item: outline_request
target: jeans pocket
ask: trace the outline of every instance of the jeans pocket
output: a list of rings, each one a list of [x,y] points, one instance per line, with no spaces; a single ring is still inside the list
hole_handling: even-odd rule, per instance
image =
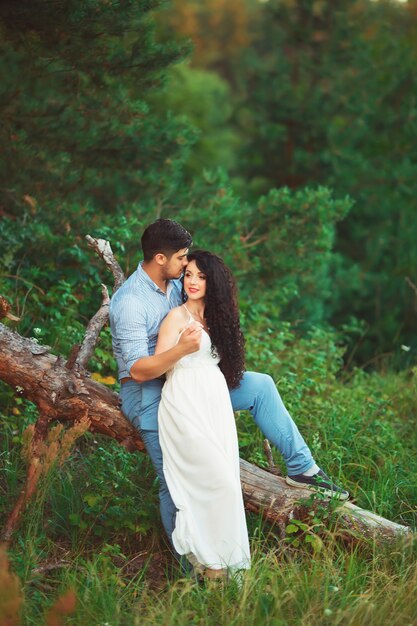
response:
[[[158,379],[143,383],[142,388],[142,411],[146,411],[156,404],[157,406],[160,400],[163,383]]]
[[[126,418],[137,428],[139,428],[140,413],[142,412],[142,389],[140,385],[133,383],[133,385],[130,381],[123,384],[120,394],[121,409]]]

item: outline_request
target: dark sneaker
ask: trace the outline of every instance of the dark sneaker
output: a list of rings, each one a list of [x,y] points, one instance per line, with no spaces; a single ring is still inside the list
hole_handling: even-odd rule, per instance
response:
[[[345,500],[349,498],[349,493],[345,490],[333,483],[329,477],[320,469],[314,476],[305,476],[302,474],[285,477],[287,484],[296,487],[306,488],[314,491],[318,491],[329,497],[335,497],[341,500]]]

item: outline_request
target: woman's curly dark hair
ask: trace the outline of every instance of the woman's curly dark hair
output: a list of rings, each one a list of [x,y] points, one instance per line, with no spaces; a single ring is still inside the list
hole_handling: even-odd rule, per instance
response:
[[[205,316],[213,348],[220,358],[219,367],[224,375],[229,388],[236,388],[242,379],[245,368],[244,338],[240,326],[236,286],[232,273],[220,257],[207,251],[201,250],[196,250],[188,254],[188,261],[195,261],[199,271],[206,275]],[[185,303],[187,297],[183,289],[183,298]]]

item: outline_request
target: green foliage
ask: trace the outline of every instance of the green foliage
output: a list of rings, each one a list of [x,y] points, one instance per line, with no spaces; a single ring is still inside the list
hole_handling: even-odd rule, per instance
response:
[[[159,2],[98,3],[94,1],[67,0],[47,7],[44,2],[3,2],[0,9],[0,30],[2,37],[1,67],[7,79],[2,82],[0,104],[3,123],[1,133],[3,147],[0,166],[0,260],[2,273],[0,291],[12,298],[14,311],[22,316],[21,332],[29,334],[34,326],[52,330],[58,337],[62,329],[68,330],[68,343],[76,342],[80,334],[80,318],[90,317],[98,305],[100,276],[96,265],[87,253],[83,238],[87,231],[97,235],[111,230],[115,242],[137,237],[145,222],[153,219],[158,203],[177,190],[183,162],[187,160],[189,144],[194,140],[194,133],[187,124],[164,112],[158,113],[148,102],[156,89],[160,88],[167,66],[181,59],[185,51],[185,46],[156,43],[154,36],[154,25],[150,11],[158,6]],[[68,345],[59,345],[57,349],[67,351]]]
[[[328,313],[326,309],[332,294],[332,275],[338,264],[338,257],[332,252],[335,233],[335,224],[345,216],[351,205],[350,199],[335,199],[327,188],[312,189],[308,188],[294,192],[286,188],[271,191],[252,206],[236,196],[226,175],[220,171],[216,173],[205,173],[202,183],[193,190],[194,203],[178,212],[176,216],[188,226],[193,234],[195,246],[208,248],[220,254],[232,269],[238,282],[244,312],[247,305],[244,301],[261,303],[273,317],[273,322],[290,317],[297,319],[306,327],[326,319]]]
[[[329,302],[332,292],[332,282],[331,277],[335,264],[333,249],[336,222],[346,215],[351,205],[350,199],[335,200],[327,188],[305,189],[292,193],[287,187],[279,190],[273,190],[259,200],[257,210],[249,227],[250,237],[247,242],[249,249],[253,240],[262,242],[255,247],[255,251],[248,250],[248,255],[257,271],[254,276],[249,273],[246,293],[250,284],[257,284],[255,295],[265,303],[277,308],[282,319],[298,319],[308,325],[319,322],[327,318],[326,306]]]
[[[91,436],[76,453],[72,460],[59,473],[51,493],[49,505],[55,513],[49,520],[49,533],[52,538],[69,539],[77,546],[81,545],[86,546],[89,537],[113,542],[129,533],[136,537],[138,541],[152,529],[158,516],[157,491],[151,486],[154,481],[151,466],[147,457],[129,454],[117,442],[95,440]]]
[[[342,0],[317,2],[272,0],[259,6],[253,21],[253,42],[233,65],[241,101],[234,118],[244,137],[237,175],[241,177],[241,192],[244,197],[255,198],[273,187],[325,184],[339,197],[350,196],[355,200],[354,207],[337,228],[336,248],[340,255],[333,283],[332,306],[328,308],[329,320],[339,325],[352,315],[366,321],[367,329],[354,358],[368,359],[378,352],[391,352],[403,344],[415,346],[415,296],[404,279],[415,277],[417,268],[415,214],[415,196],[417,191],[415,94],[417,77],[415,59],[416,14],[411,4]]]
[[[415,494],[417,487],[415,472],[411,467],[417,442],[414,428],[417,405],[415,399],[416,382],[415,374],[392,375],[368,374],[358,369],[354,375],[343,378],[343,346],[338,344],[338,338],[332,332],[316,329],[300,339],[289,324],[270,325],[263,309],[258,312],[254,305],[245,317],[245,333],[247,340],[247,369],[269,373],[275,381],[284,402],[310,446],[317,461],[335,479],[349,490],[360,506],[374,511],[385,517],[402,520],[406,523],[415,524]],[[262,436],[251,418],[240,413],[238,423],[241,455],[256,463],[262,447]],[[276,462],[285,471],[280,457],[275,453]]]
[[[23,434],[25,429],[36,421],[38,414],[36,406],[21,397],[17,389],[11,389],[4,384],[0,382],[0,422],[1,426],[0,435],[0,520],[4,518],[11,509],[19,494],[26,472],[26,465],[22,457]]]
[[[87,252],[83,237],[87,232],[108,239],[128,274],[138,262],[138,238],[145,225],[158,216],[177,218],[194,234],[195,245],[220,253],[235,272],[239,287],[249,369],[270,373],[320,465],[353,494],[358,504],[399,522],[416,526],[416,372],[370,374],[343,366],[346,338],[392,346],[403,310],[405,332],[414,322],[411,295],[406,296],[404,278],[415,271],[414,221],[415,149],[413,13],[406,25],[399,7],[387,3],[282,1],[252,2],[254,45],[243,45],[248,25],[236,30],[232,58],[219,63],[219,45],[215,57],[224,76],[180,64],[188,46],[154,38],[153,11],[160,1],[110,2],[70,0],[54,3],[6,1],[0,7],[2,85],[0,97],[2,151],[0,166],[0,292],[11,299],[14,313],[22,317],[18,330],[65,354],[82,338],[86,322],[100,305],[99,283],[107,280],[102,264]],[[11,546],[11,559],[22,583],[26,600],[24,622],[42,624],[46,606],[70,585],[76,589],[78,604],[69,624],[306,624],[380,624],[389,616],[393,626],[412,623],[415,615],[415,541],[387,553],[371,545],[350,551],[329,528],[328,512],[315,500],[308,520],[291,520],[285,542],[257,517],[249,517],[254,567],[240,587],[234,583],[225,588],[199,588],[191,579],[169,580],[170,559],[156,576],[151,557],[160,555],[157,488],[149,458],[129,454],[114,442],[86,435],[63,467],[51,469]],[[19,494],[26,470],[21,451],[24,429],[37,418],[36,408],[13,390],[0,386],[0,516],[4,520]],[[265,467],[261,434],[246,413],[237,415],[241,455]],[[100,378],[115,374],[108,329],[104,329],[88,368]],[[222,15],[223,2],[210,1],[215,16]],[[341,333],[327,327],[330,316],[340,324]],[[237,26],[241,3],[233,3],[232,14]],[[140,556],[140,565],[130,575],[128,567]],[[368,328],[353,315],[367,320]]]
[[[1,61],[7,69],[8,80],[3,82],[3,158],[2,176],[4,181],[13,181],[13,189],[3,187],[2,207],[8,213],[22,212],[26,194],[26,202],[33,211],[36,200],[42,207],[48,199],[61,204],[63,199],[114,210],[114,205],[137,200],[139,187],[142,195],[151,187],[153,193],[156,178],[160,178],[167,158],[175,158],[178,151],[178,135],[183,128],[157,118],[149,109],[146,96],[159,83],[166,66],[182,57],[184,50],[178,46],[156,43],[150,11],[161,3],[157,0],[150,2],[124,2],[122,10],[119,2],[99,3],[95,1],[67,0],[61,4],[46,7],[43,2],[2,2],[0,17],[4,54]],[[32,177],[29,187],[28,169]]]
[[[236,160],[240,139],[230,122],[233,109],[233,97],[229,84],[216,73],[208,70],[196,69],[185,63],[171,68],[167,75],[167,80],[164,91],[155,95],[152,101],[157,105],[158,109],[169,110],[185,123],[190,123],[199,134],[185,165],[185,173],[188,177],[199,176],[204,169],[210,170],[221,167],[228,171],[236,167]]]
[[[310,497],[299,500],[305,508],[306,514],[302,520],[292,519],[285,529],[286,536],[283,540],[293,548],[301,548],[302,551],[310,551],[315,555],[323,550],[327,542],[331,541],[333,534],[337,528],[337,511],[341,503],[339,499],[335,497],[329,502],[327,497],[319,491],[311,493]]]
[[[416,550],[415,542],[405,545],[398,544],[391,551],[375,546],[369,546],[364,557],[364,550],[340,550],[335,541],[314,554],[314,559],[309,552],[303,554],[289,546],[263,551],[261,542],[253,542],[253,569],[244,577],[240,586],[233,582],[225,586],[215,585],[199,586],[192,580],[181,578],[158,587],[145,583],[150,570],[150,562],[134,576],[127,576],[125,567],[126,557],[118,547],[107,547],[88,561],[81,555],[71,561],[71,567],[53,569],[46,575],[36,574],[25,585],[24,624],[42,624],[42,612],[52,603],[45,589],[49,587],[49,595],[55,598],[68,588],[74,588],[77,596],[76,607],[68,621],[75,625],[90,624],[94,626],[109,624],[120,626],[134,625],[177,624],[255,626],[260,623],[301,626],[307,622],[313,626],[336,624],[350,626],[365,626],[370,623],[381,624],[388,618],[393,626],[412,625],[417,608],[414,590],[416,582],[415,564]]]
[[[154,528],[159,515],[157,493],[153,471],[149,459],[144,455],[130,454],[116,442],[100,436],[85,435],[67,462],[61,468],[53,467],[39,489],[39,494],[31,506],[24,526],[33,532],[43,534],[42,529],[47,522],[50,540],[69,541],[76,550],[94,540],[107,541],[130,534],[138,540]],[[1,399],[4,407],[0,414],[2,433],[0,453],[0,519],[4,520],[18,496],[26,474],[26,465],[21,455],[25,429],[37,419],[36,407],[22,398],[15,397],[4,388]]]
[[[307,548],[310,547],[314,553],[320,552],[323,546],[323,542],[317,532],[322,525],[316,517],[310,524],[295,519],[291,521],[291,523],[286,526],[286,541],[293,547],[298,547],[302,545]]]
[[[343,318],[343,301],[347,299],[351,302],[351,313],[368,321],[368,331],[364,341],[368,357],[372,355],[369,344],[377,345],[381,351],[405,344],[415,346],[415,296],[406,281],[407,277],[415,280],[417,265],[415,218],[415,200],[417,173],[415,148],[417,136],[414,96],[417,84],[415,61],[415,48],[410,39],[417,23],[406,14],[399,15],[387,7],[374,20],[375,33],[371,38],[364,34],[359,40],[357,63],[361,70],[345,86],[352,95],[349,102],[349,109],[340,114],[337,121],[329,126],[329,142],[332,147],[332,171],[328,179],[331,186],[339,193],[349,190],[355,196],[356,204],[348,219],[340,225],[338,247],[345,259],[342,281],[351,271],[356,280],[346,282],[341,292],[342,299],[335,322]]]
[[[409,603],[415,584],[415,541],[392,547],[389,552],[369,542],[356,551],[341,543],[331,521],[332,512],[321,506],[320,498],[312,496],[308,518],[289,522],[285,541],[278,537],[275,529],[253,515],[249,520],[254,565],[239,589],[234,582],[225,588],[199,587],[190,579],[181,579],[176,565],[173,580],[169,563],[155,572],[152,558],[160,558],[161,545],[152,547],[158,506],[154,475],[147,458],[129,454],[114,442],[90,436],[79,442],[72,458],[52,475],[46,490],[28,512],[10,553],[13,565],[20,578],[26,600],[24,609],[25,623],[39,624],[46,606],[68,587],[75,587],[78,605],[70,620],[75,624],[137,623],[176,623],[221,624],[258,624],[261,618],[270,622],[303,624],[308,614],[310,623],[320,625],[331,619],[356,626],[372,615],[377,622],[382,614],[393,616],[392,623],[401,625],[392,609],[394,598],[400,617],[408,619],[415,607]],[[416,373],[383,375],[358,371],[341,373],[343,350],[332,332],[315,329],[301,340],[288,322],[271,328],[264,311],[251,307],[245,314],[249,367],[268,371],[278,382],[278,386],[320,464],[351,491],[358,504],[401,523],[416,524],[415,498],[417,470],[415,456]],[[22,399],[10,399],[2,420],[3,434],[0,460],[3,464],[2,481],[1,515],[5,517],[18,492],[25,473],[23,463],[17,464],[21,429],[35,417],[32,406]],[[262,460],[261,434],[243,412],[237,417],[242,456]],[[128,565],[145,554],[140,566],[129,573]],[[20,415],[14,415],[13,408],[18,408]]]

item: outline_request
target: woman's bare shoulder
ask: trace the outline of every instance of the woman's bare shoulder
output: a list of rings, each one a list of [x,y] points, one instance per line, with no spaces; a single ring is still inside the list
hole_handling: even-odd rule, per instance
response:
[[[186,311],[182,305],[174,308],[170,311],[164,319],[164,323],[166,322],[172,324],[178,323],[183,325],[188,320],[188,316]]]

